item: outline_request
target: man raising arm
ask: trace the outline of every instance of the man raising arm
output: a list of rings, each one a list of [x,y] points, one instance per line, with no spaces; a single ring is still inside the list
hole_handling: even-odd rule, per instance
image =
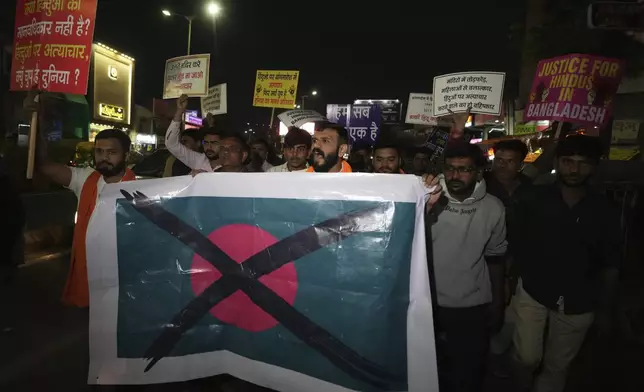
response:
[[[98,198],[103,187],[108,183],[116,183],[135,179],[134,173],[126,167],[126,156],[130,148],[130,139],[124,132],[114,129],[108,129],[101,132],[96,136],[94,150],[94,169],[90,167],[84,168],[75,168],[51,161],[48,157],[45,137],[41,134],[36,145],[38,169],[54,182],[73,191],[79,200],[78,204],[77,221],[74,233],[72,249],[72,256],[68,278],[63,292],[62,301],[66,304],[81,307],[89,307],[89,294],[87,276],[85,237],[87,228]]]
[[[208,128],[203,136],[203,153],[192,150],[180,143],[181,135],[181,123],[183,115],[187,107],[188,100],[188,96],[184,94],[177,99],[177,108],[173,119],[167,131],[165,142],[166,146],[170,153],[187,166],[193,170],[208,172],[213,172],[221,166],[219,160],[219,143],[221,138],[220,134],[211,128]]]

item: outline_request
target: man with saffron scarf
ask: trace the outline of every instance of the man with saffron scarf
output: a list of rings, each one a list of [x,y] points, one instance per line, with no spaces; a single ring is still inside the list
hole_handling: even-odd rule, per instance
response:
[[[53,181],[73,191],[79,200],[77,218],[72,247],[72,255],[68,277],[62,296],[62,300],[64,304],[80,307],[89,307],[89,293],[87,275],[85,238],[89,221],[101,191],[106,184],[134,180],[136,175],[126,167],[126,156],[130,149],[130,139],[122,130],[108,129],[96,134],[94,150],[94,163],[95,169],[90,167],[82,168],[70,167],[63,164],[52,162],[47,155],[46,141],[43,134],[37,144],[37,163],[40,171]]]
[[[349,173],[353,171],[351,167],[342,157],[348,152],[348,134],[346,128],[334,123],[323,123],[316,127],[312,140],[312,166],[307,169],[307,172],[316,172],[329,173],[342,172]]]

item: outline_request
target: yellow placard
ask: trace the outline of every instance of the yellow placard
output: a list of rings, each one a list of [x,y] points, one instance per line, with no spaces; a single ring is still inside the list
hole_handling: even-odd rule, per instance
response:
[[[624,148],[612,147],[610,150],[609,159],[612,160],[628,161],[632,159],[639,154],[640,150],[636,147],[632,148]]]
[[[260,107],[264,107],[293,109],[296,103],[297,90],[299,79],[299,71],[269,70],[258,70],[256,76],[256,82],[254,91],[253,106]]]

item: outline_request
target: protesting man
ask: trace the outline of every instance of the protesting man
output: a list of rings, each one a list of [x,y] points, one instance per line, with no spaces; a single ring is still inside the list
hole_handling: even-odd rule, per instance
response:
[[[349,157],[349,163],[351,167],[353,172],[370,172],[371,150],[370,146],[365,144],[353,144],[351,147],[351,151]]]
[[[486,193],[486,185],[482,177],[482,171],[486,162],[482,152],[478,147],[463,141],[455,140],[448,145],[444,153],[445,165],[440,181],[448,203],[438,215],[436,223],[431,227],[433,266],[438,308],[437,313],[438,334],[444,335],[442,351],[448,367],[439,372],[445,377],[441,380],[449,391],[458,392],[481,391],[490,330],[498,329],[503,320],[504,300],[503,280],[504,276],[504,256],[507,249],[504,210],[500,200]],[[432,176],[427,175],[424,180],[427,184]]]
[[[71,262],[68,278],[63,292],[62,301],[66,304],[81,307],[89,307],[89,292],[87,276],[87,265],[85,241],[86,233],[89,222],[99,196],[105,184],[117,183],[123,181],[130,181],[135,179],[134,173],[126,167],[126,156],[130,149],[131,140],[122,130],[108,129],[96,134],[94,150],[94,169],[90,167],[82,168],[71,167],[50,161],[48,157],[45,136],[41,135],[37,146],[37,163],[40,170],[54,182],[73,191],[78,199],[77,221],[74,232]]]
[[[265,172],[270,170],[273,166],[267,161],[270,147],[266,141],[262,139],[255,139],[251,144],[251,165],[253,165],[255,169],[254,171],[258,171]]]
[[[240,135],[232,133],[234,134],[225,135],[221,140],[219,150],[221,157],[221,167],[215,170],[215,172],[246,172],[248,171],[244,164],[250,154],[250,150],[244,139]]]
[[[329,173],[340,172],[349,173],[353,171],[351,167],[342,157],[348,152],[348,134],[346,128],[336,124],[330,123],[321,123],[314,133],[312,140],[312,150],[313,166],[308,168],[307,172]]]
[[[166,161],[163,177],[169,177],[186,175],[190,173],[191,169],[182,162],[176,159],[175,155],[170,155]],[[193,151],[198,151],[199,145],[199,139],[196,131],[191,129],[182,131],[180,143],[184,146]]]
[[[520,193],[530,191],[531,180],[521,172],[523,168],[523,163],[528,153],[528,149],[525,143],[520,140],[515,139],[500,141],[494,145],[494,159],[491,171],[485,173],[485,177],[488,193],[498,198],[505,206],[507,234],[510,251],[506,260],[506,296],[511,296],[516,286],[516,268],[512,264],[512,241],[513,235],[523,235],[515,232],[514,215],[514,210]],[[510,374],[508,352],[511,345],[515,319],[513,309],[507,306],[504,327],[492,338],[490,348],[492,356],[492,371],[494,375],[507,379]],[[506,304],[510,302],[508,297]]]
[[[189,148],[180,143],[180,132],[182,119],[188,103],[188,96],[184,94],[179,97],[177,101],[177,108],[173,119],[166,133],[165,144],[170,153],[187,166],[193,170],[208,172],[214,171],[220,167],[219,156],[219,143],[221,138],[221,134],[212,128],[208,128],[204,133],[202,143],[204,152],[200,153]]]
[[[416,151],[414,155],[412,160],[412,164],[413,174],[420,176],[429,172],[431,152],[425,148],[421,148]]]
[[[405,174],[401,168],[402,164],[402,157],[399,150],[395,145],[382,142],[379,142],[374,148],[372,163],[374,173],[394,173]]]
[[[311,153],[312,139],[311,135],[306,131],[302,129],[294,127],[291,127],[284,138],[284,158],[286,159],[286,163],[270,168],[267,172],[288,172],[305,171],[308,165],[307,160]]]
[[[556,184],[532,187],[531,192],[521,193],[516,209],[516,230],[522,234],[513,239],[512,247],[520,278],[513,304],[517,317],[513,341],[516,357],[516,391],[559,392],[564,390],[568,367],[577,354],[594,319],[600,333],[610,333],[611,313],[618,281],[618,271],[622,258],[622,238],[619,213],[606,197],[593,191],[588,183],[601,158],[601,147],[597,138],[575,135],[559,141],[555,148],[555,167],[557,178]],[[534,380],[534,373],[541,367],[541,372]],[[536,238],[542,239],[535,243]]]

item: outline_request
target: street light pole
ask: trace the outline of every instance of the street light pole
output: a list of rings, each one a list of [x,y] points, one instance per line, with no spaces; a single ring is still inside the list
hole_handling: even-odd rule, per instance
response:
[[[194,19],[194,16],[188,17],[187,16],[185,17],[188,22],[188,37],[187,54],[190,55],[191,51],[191,45],[192,27],[192,23]]]

